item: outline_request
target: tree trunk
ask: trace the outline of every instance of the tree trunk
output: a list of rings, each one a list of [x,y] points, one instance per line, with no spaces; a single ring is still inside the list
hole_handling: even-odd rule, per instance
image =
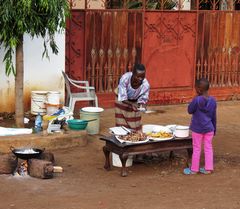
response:
[[[196,10],[200,9],[196,7],[196,5],[198,2],[194,0],[191,0],[191,10]]]
[[[16,48],[16,67],[15,86],[15,122],[17,127],[24,127],[24,97],[23,92],[24,88],[23,81],[24,83],[24,78],[23,53],[23,36],[22,36]]]

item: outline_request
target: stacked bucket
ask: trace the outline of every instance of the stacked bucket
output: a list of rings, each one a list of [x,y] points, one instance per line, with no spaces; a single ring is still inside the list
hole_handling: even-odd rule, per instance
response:
[[[39,115],[50,115],[58,111],[58,110],[60,106],[60,92],[56,91],[32,91],[31,94],[31,114],[36,115],[39,113],[41,114]]]

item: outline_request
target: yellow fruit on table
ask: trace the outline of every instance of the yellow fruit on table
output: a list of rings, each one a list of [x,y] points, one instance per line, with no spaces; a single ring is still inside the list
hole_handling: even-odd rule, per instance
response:
[[[163,132],[159,132],[153,133],[153,132],[150,134],[148,135],[155,138],[167,138],[172,137],[172,134],[167,132],[161,131]]]

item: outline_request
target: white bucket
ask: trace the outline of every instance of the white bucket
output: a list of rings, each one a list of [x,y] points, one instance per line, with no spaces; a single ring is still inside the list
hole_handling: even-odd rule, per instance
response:
[[[46,113],[46,108],[45,104],[47,99],[47,93],[49,92],[45,91],[32,91],[31,94],[31,114],[38,115],[36,114],[40,113],[40,115],[45,115]]]
[[[47,115],[51,115],[59,111],[60,105],[58,104],[51,104],[47,103],[45,104],[46,106],[46,111]]]
[[[112,153],[112,165],[116,167],[122,167],[122,165],[121,161],[119,157],[120,156],[114,153]],[[128,167],[132,166],[133,160],[133,156],[128,156],[128,158],[126,162],[126,167]]]
[[[60,92],[56,91],[48,91],[47,96],[47,103],[49,104],[56,105],[60,104]]]
[[[95,119],[95,121],[88,122],[86,129],[88,133],[89,134],[94,135],[92,134],[97,134],[99,133],[100,125],[100,114],[103,110],[102,108],[96,107],[85,107],[80,110],[80,119],[85,120],[90,120]]]

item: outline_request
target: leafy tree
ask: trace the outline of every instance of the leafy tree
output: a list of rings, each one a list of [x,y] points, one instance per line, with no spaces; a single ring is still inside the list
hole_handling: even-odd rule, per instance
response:
[[[64,29],[66,24],[65,20],[69,13],[69,5],[68,0],[0,0],[0,44],[2,44],[5,49],[5,55],[3,60],[5,64],[6,71],[6,75],[10,75],[12,72],[15,76],[15,114],[16,116],[15,121],[17,127],[23,127],[24,125],[23,121],[24,115],[24,103],[23,90],[24,72],[23,65],[24,61],[23,52],[23,35],[28,34],[32,37],[40,37],[44,38],[44,47],[43,56],[48,56],[47,45],[49,44],[53,53],[58,54],[58,48],[54,39],[54,34]],[[14,66],[13,61],[14,52],[16,52],[16,66]]]
[[[166,10],[170,10],[174,8],[177,4],[178,0],[163,0],[165,1],[159,0],[147,0],[145,1],[146,7],[146,9],[158,10],[162,9]],[[129,0],[128,2],[127,0],[126,7],[129,9],[138,9],[143,7],[143,0]]]

